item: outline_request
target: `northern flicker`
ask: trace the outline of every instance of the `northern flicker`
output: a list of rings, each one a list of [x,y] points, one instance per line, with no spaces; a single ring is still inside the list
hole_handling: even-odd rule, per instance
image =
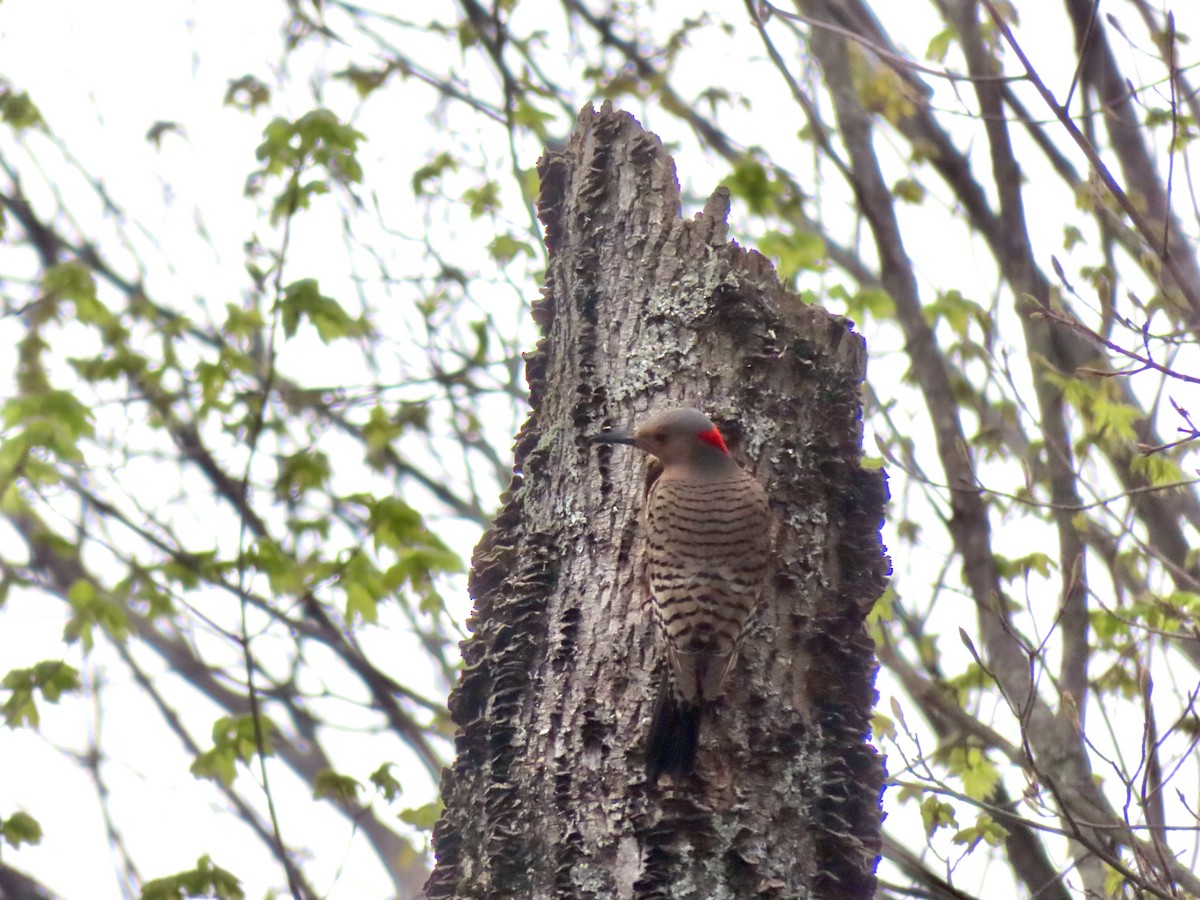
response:
[[[693,770],[703,706],[721,695],[726,678],[733,669],[747,620],[759,600],[769,562],[769,515],[767,495],[757,479],[735,462],[715,424],[697,409],[681,408],[658,412],[633,432],[606,432],[592,438],[597,442],[630,444],[657,459],[663,471],[647,488],[642,515],[646,539],[646,572],[652,613],[668,664],[652,716],[647,746],[647,769],[653,780],[664,772],[685,776]]]

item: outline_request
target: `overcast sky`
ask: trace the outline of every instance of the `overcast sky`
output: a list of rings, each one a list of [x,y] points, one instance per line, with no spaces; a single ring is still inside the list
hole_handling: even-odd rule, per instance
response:
[[[221,104],[230,79],[249,72],[276,83],[283,4],[237,0],[147,0],[110,3],[7,0],[0,4],[0,75],[33,95],[51,128],[89,171],[103,176],[108,192],[135,215],[129,229],[140,248],[184,246],[195,256],[171,257],[171,271],[154,272],[153,294],[186,298],[238,297],[244,286],[242,243],[256,226],[257,207],[239,197],[265,122]],[[4,860],[34,874],[69,900],[98,900],[121,896],[94,786],[88,775],[53,748],[83,750],[97,722],[103,722],[105,748],[115,762],[105,770],[114,805],[131,850],[146,879],[192,867],[201,851],[243,878],[248,897],[261,896],[280,876],[267,851],[239,825],[211,786],[187,776],[188,758],[164,732],[139,725],[156,714],[103,641],[86,666],[76,646],[71,661],[92,677],[113,678],[99,712],[84,701],[46,709],[42,730],[0,731],[0,816],[25,808],[40,820],[48,836],[42,846],[4,852]],[[338,814],[309,814],[306,789],[282,775],[274,783],[289,844],[320,849],[312,868],[313,882],[333,900],[388,896],[388,882],[377,861]],[[0,616],[0,659],[6,669],[61,655],[62,610],[32,595],[16,592]],[[372,140],[363,153],[406,182],[433,134],[414,134],[374,119],[359,124]],[[1038,44],[1038,29],[1023,29],[1021,36],[1052,87],[1070,80],[1071,54]],[[968,253],[946,265],[966,282],[987,284],[990,265]],[[0,373],[14,369],[12,339],[21,329],[0,321]],[[316,258],[329,235],[318,229],[299,235],[297,255]],[[291,72],[293,112],[301,112],[315,103],[304,79]],[[1031,214],[1049,247],[1061,245],[1062,221]],[[432,797],[434,789],[420,774],[408,773],[412,806]],[[216,711],[199,701],[185,712],[202,735]],[[365,756],[348,737],[337,750],[348,764],[383,754],[377,745]],[[181,125],[156,147],[143,136],[159,120]],[[680,176],[707,189],[715,183],[697,160]],[[756,77],[760,45],[747,43],[742,60],[748,77]],[[395,620],[365,641],[394,641],[403,627]],[[475,531],[461,526],[455,548],[467,558]],[[925,19],[912,22],[918,56],[930,32]],[[933,204],[913,216],[927,216],[931,234],[946,213]],[[949,285],[958,276],[928,271],[929,282]],[[0,527],[0,551],[7,556],[15,538]],[[198,222],[211,238],[207,250],[194,239]],[[318,73],[323,64],[317,52],[302,61]],[[900,344],[880,344],[880,365]],[[646,125],[679,128],[666,115]],[[794,129],[781,122],[780,139],[794,139]],[[465,597],[458,597],[458,614],[465,614]],[[923,3],[917,15],[931,15]]]

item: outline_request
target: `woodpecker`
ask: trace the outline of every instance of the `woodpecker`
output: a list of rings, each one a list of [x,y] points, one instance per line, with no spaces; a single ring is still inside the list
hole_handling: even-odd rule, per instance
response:
[[[769,501],[761,484],[732,458],[716,425],[698,409],[676,408],[654,414],[632,433],[611,430],[592,437],[595,442],[629,444],[655,458],[663,469],[645,492],[642,517],[646,538],[645,565],[653,618],[668,665],[653,712],[647,744],[647,771],[654,781],[665,772],[679,777],[693,773],[701,716],[705,705],[721,696],[727,675],[733,670],[746,622],[759,601],[769,562]]]

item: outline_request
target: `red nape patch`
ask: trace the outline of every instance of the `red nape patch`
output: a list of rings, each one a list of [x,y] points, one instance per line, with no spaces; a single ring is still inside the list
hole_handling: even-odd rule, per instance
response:
[[[722,436],[717,428],[713,427],[710,431],[702,432],[698,435],[699,439],[719,449],[728,456],[728,450]]]

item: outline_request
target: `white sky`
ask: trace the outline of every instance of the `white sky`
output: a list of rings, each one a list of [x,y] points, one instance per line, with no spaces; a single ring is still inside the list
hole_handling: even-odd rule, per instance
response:
[[[153,272],[151,293],[179,302],[224,297],[238,303],[244,284],[241,243],[260,225],[254,203],[239,198],[265,120],[221,105],[229,80],[249,72],[275,84],[282,4],[222,0],[128,0],[114,4],[5,0],[0,6],[0,74],[31,93],[49,124],[87,169],[103,176],[110,194],[133,213],[138,226],[129,228],[137,247],[153,256],[152,245],[189,247],[190,255],[170,256],[171,272]],[[67,659],[94,677],[116,679],[103,694],[104,746],[114,762],[104,770],[125,839],[145,879],[189,868],[203,852],[240,876],[251,898],[280,883],[268,851],[237,824],[214,789],[186,774],[189,761],[165,731],[141,725],[156,715],[104,642],[86,666],[77,647]],[[68,900],[102,900],[121,896],[90,778],[54,748],[83,749],[96,718],[87,702],[43,708],[42,730],[0,731],[0,816],[25,808],[40,820],[48,835],[42,845],[3,853],[4,860],[34,874]],[[294,846],[320,848],[310,869],[315,886],[333,899],[387,897],[389,884],[374,858],[337,813],[313,814],[305,793],[276,766],[272,778],[287,841]],[[0,670],[61,655],[62,611],[17,591],[0,615]],[[413,137],[410,119],[376,105],[359,127],[370,136],[363,161],[403,183],[436,142],[436,125]],[[985,304],[995,280],[991,262],[969,245],[924,262],[925,288],[959,288]],[[728,115],[732,131],[767,135],[771,155],[797,172],[805,170],[806,149],[794,138],[799,122],[781,121],[772,133],[750,124],[768,104],[763,101],[751,113]],[[1048,83],[1059,92],[1070,81],[1072,56],[1038,40],[1061,29],[1026,26],[1019,34]],[[761,46],[744,30],[740,49],[721,44],[734,85],[762,74]],[[1061,251],[1063,218],[1031,211],[1031,225],[1043,268],[1050,270],[1049,253]],[[297,233],[295,259],[319,260],[326,242],[340,240],[336,223],[307,225]],[[910,234],[945,235],[947,211],[934,203],[905,210]],[[376,763],[387,751],[374,736],[368,752],[347,735],[334,750],[345,769]],[[717,177],[711,164],[680,156],[680,178],[697,193],[708,193]],[[873,373],[903,366],[896,337],[884,334],[873,346]],[[181,122],[184,136],[167,135],[158,151],[143,136],[158,119]],[[198,736],[204,735],[216,711],[198,700],[184,710]],[[395,616],[389,626],[363,636],[367,644],[394,647],[402,626]],[[417,806],[433,796],[433,785],[413,773],[413,787],[400,806]],[[1012,535],[998,522],[999,540],[1019,545],[1046,541],[1021,523]],[[679,78],[704,78],[711,61],[698,54],[684,57]],[[0,371],[11,371],[13,327],[0,322]],[[296,114],[315,104],[300,77],[287,102]],[[669,141],[683,129],[662,113],[643,117]],[[909,24],[918,42],[906,49],[920,57],[932,28],[915,19]],[[475,536],[473,528],[458,527],[456,547],[466,559]],[[955,641],[942,644],[949,669],[967,660]],[[196,210],[213,245],[196,249]],[[906,565],[937,565],[942,548],[934,546],[925,562],[917,554]],[[303,366],[305,349],[300,344],[280,364]],[[325,68],[319,52],[292,63]],[[930,15],[926,6],[905,4],[906,14]],[[1200,34],[1197,22],[1180,21],[1180,30]],[[905,812],[890,809],[890,825],[905,821]],[[524,3],[522,14],[537,15],[536,3]],[[725,14],[740,23],[740,4]],[[897,163],[890,178],[909,174]],[[406,673],[406,682],[421,681],[421,673]],[[1029,4],[1019,4],[1026,18],[1035,14]],[[775,91],[773,77],[758,81]],[[939,85],[946,107],[954,102]]]

